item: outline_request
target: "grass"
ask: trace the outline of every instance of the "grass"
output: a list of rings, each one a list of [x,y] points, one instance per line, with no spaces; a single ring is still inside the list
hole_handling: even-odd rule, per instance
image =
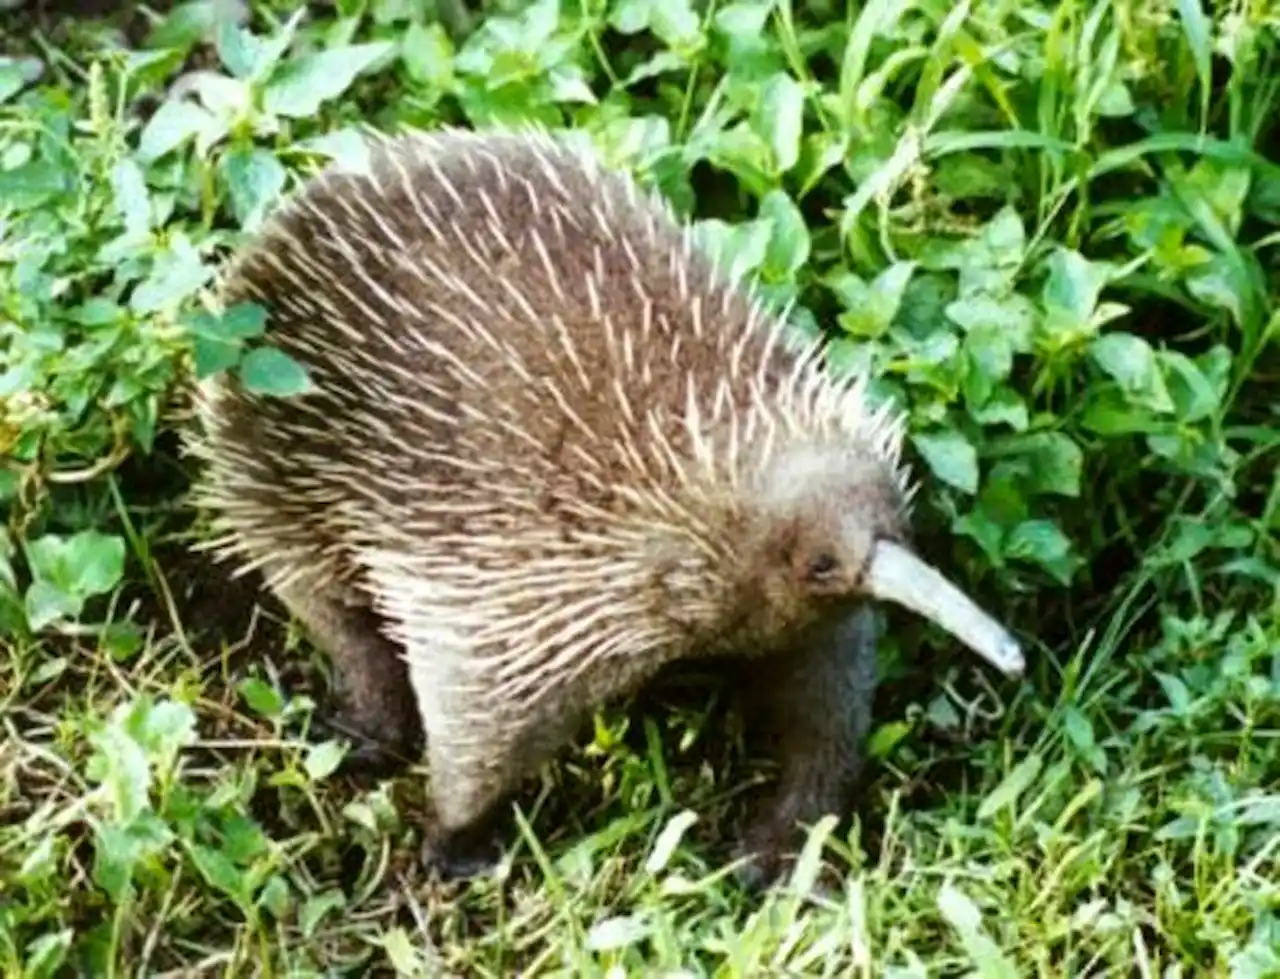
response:
[[[637,0],[488,4],[459,38],[420,0],[345,0],[333,6],[252,0],[242,33],[205,2],[68,17],[56,10],[8,12],[0,52],[0,493],[9,514],[0,544],[0,954],[6,975],[423,975],[1280,976],[1280,581],[1277,380],[1280,190],[1276,124],[1280,12],[1262,1],[936,3]],[[923,484],[917,525],[928,554],[1029,640],[1031,669],[1024,683],[1002,684],[908,617],[892,612],[868,773],[852,824],[820,823],[791,881],[758,900],[735,887],[724,854],[760,766],[738,749],[740,718],[709,679],[616,705],[525,793],[502,873],[464,886],[434,883],[416,863],[421,775],[378,784],[335,776],[342,747],[308,736],[310,709],[326,692],[326,663],[251,581],[229,581],[188,549],[202,529],[182,501],[189,474],[175,448],[191,377],[222,368],[286,390],[292,377],[199,310],[218,263],[306,171],[350,152],[353,125],[475,125],[526,117],[584,129],[611,158],[659,188],[782,300],[797,299],[797,327],[830,331],[834,369],[865,363],[911,413],[911,451]]]

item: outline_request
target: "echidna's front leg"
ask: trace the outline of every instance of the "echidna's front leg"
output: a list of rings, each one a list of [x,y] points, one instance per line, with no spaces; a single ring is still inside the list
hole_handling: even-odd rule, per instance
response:
[[[779,779],[772,793],[754,815],[742,838],[741,855],[754,857],[742,870],[739,878],[752,889],[768,885],[782,873],[803,842],[803,830],[827,814],[846,816],[862,766],[864,741],[871,723],[871,711],[876,685],[876,628],[871,609],[864,607],[800,649],[751,664],[747,674],[748,698],[755,708],[753,719],[765,725],[764,733],[772,739],[780,766]]]
[[[355,742],[345,759],[343,769],[375,774],[389,774],[411,763],[420,752],[421,732],[418,709],[405,662],[398,646],[381,632],[381,621],[369,606],[345,587],[304,578],[286,582],[273,589],[315,642],[328,653],[335,667],[337,703],[318,719],[320,726]]]
[[[526,708],[494,701],[491,694],[498,684],[466,674],[467,652],[423,645],[409,649],[409,669],[422,713],[430,772],[431,813],[422,855],[424,862],[448,878],[472,877],[491,868],[501,856],[500,826],[513,793],[558,749],[570,740],[582,713],[553,696],[540,706]]]

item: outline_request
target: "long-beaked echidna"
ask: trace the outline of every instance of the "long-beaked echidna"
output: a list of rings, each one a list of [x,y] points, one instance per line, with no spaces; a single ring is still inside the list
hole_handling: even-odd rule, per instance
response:
[[[491,818],[515,785],[571,738],[585,714],[684,657],[727,656],[746,664],[749,693],[778,740],[779,786],[745,833],[745,853],[757,856],[754,881],[772,879],[800,825],[848,805],[875,685],[873,625],[864,602],[887,598],[931,618],[1008,675],[1023,669],[1018,643],[905,544],[909,491],[899,415],[868,404],[864,378],[835,379],[824,367],[820,344],[791,345],[785,314],[766,310],[753,289],[725,274],[663,201],[564,136],[523,129],[371,137],[367,167],[323,171],[277,212],[230,266],[220,291],[223,303],[256,302],[268,310],[270,339],[308,369],[314,390],[289,400],[252,395],[226,374],[204,384],[198,400],[203,432],[190,443],[207,464],[196,498],[214,512],[222,554],[265,573],[269,585],[334,659],[344,692],[343,721],[375,747],[412,751],[425,733],[434,821],[428,851],[446,872],[474,873],[489,851]]]

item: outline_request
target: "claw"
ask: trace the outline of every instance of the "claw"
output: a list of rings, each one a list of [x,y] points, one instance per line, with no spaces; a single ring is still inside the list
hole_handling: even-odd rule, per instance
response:
[[[399,748],[361,731],[340,707],[321,714],[313,715],[311,729],[316,736],[347,740],[350,746],[338,768],[339,773],[368,775],[377,778],[389,777],[399,773],[413,763],[402,754]]]
[[[444,881],[464,880],[485,875],[496,867],[501,857],[501,846],[496,834],[481,835],[477,840],[460,835],[447,836],[429,834],[423,844],[421,856],[422,864],[426,869],[436,871]]]

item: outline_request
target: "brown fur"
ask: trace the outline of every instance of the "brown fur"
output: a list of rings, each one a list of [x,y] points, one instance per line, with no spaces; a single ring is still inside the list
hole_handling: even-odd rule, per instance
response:
[[[375,145],[373,176],[332,173],[310,183],[238,258],[225,280],[223,301],[255,300],[269,309],[271,341],[308,367],[315,391],[299,399],[256,398],[223,377],[204,391],[204,436],[191,445],[210,465],[202,496],[228,534],[227,553],[265,570],[277,591],[335,660],[347,700],[343,723],[374,744],[404,753],[425,732],[436,824],[428,851],[445,868],[471,872],[487,826],[512,788],[556,752],[591,709],[646,682],[666,663],[706,654],[748,658],[747,683],[762,728],[772,731],[782,770],[778,790],[744,836],[760,883],[783,866],[797,826],[849,805],[875,685],[874,635],[858,589],[874,542],[906,532],[896,436],[851,393],[821,404],[790,378],[798,358],[770,340],[774,320],[697,250],[685,253],[680,225],[655,202],[635,197],[626,181],[531,136],[446,133]],[[704,443],[709,464],[691,462]]]

